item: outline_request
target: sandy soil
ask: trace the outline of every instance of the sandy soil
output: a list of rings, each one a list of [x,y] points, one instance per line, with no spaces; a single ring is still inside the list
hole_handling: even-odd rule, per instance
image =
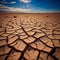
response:
[[[9,13],[0,13],[0,60],[60,60],[60,14],[46,14],[48,13],[44,14],[25,14]]]

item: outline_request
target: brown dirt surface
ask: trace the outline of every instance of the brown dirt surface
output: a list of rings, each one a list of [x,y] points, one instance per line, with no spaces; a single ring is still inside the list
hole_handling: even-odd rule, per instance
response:
[[[25,14],[9,13],[0,13],[0,60],[60,60],[60,14],[46,14],[48,13],[44,14]]]

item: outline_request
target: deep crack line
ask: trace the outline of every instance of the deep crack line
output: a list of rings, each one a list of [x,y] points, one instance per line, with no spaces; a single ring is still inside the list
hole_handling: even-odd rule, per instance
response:
[[[23,51],[21,55],[18,60],[22,60],[24,58],[24,54],[28,48],[30,46],[27,45]]]

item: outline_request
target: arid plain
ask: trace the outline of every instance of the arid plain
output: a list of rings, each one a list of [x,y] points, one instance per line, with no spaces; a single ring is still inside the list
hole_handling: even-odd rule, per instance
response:
[[[37,14],[31,14],[33,13],[29,14],[25,14],[11,13],[0,13],[0,60],[60,60],[60,14],[56,13],[52,13],[48,14],[49,13],[43,14],[45,13]]]

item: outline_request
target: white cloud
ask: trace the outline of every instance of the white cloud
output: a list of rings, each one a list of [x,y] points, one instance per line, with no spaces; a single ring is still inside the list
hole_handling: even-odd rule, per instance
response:
[[[14,1],[9,2],[12,4],[13,4],[17,3]]]
[[[26,5],[26,7],[30,7],[30,5]]]
[[[9,7],[9,10],[12,12],[26,12],[30,11],[30,9],[26,9],[20,8],[15,8]]]
[[[7,0],[2,0],[5,1]]]
[[[1,1],[1,3],[4,3],[5,4],[9,2],[5,1]]]
[[[31,11],[31,9],[20,8],[8,7],[4,5],[0,4],[0,11],[12,12],[18,12],[23,13],[27,13]]]
[[[0,4],[0,9],[5,8],[6,8],[6,6],[2,4]]]
[[[16,2],[15,1],[7,2],[6,0],[2,0],[1,3],[6,4],[15,4]]]
[[[19,0],[24,3],[28,3],[32,1],[30,0]]]

